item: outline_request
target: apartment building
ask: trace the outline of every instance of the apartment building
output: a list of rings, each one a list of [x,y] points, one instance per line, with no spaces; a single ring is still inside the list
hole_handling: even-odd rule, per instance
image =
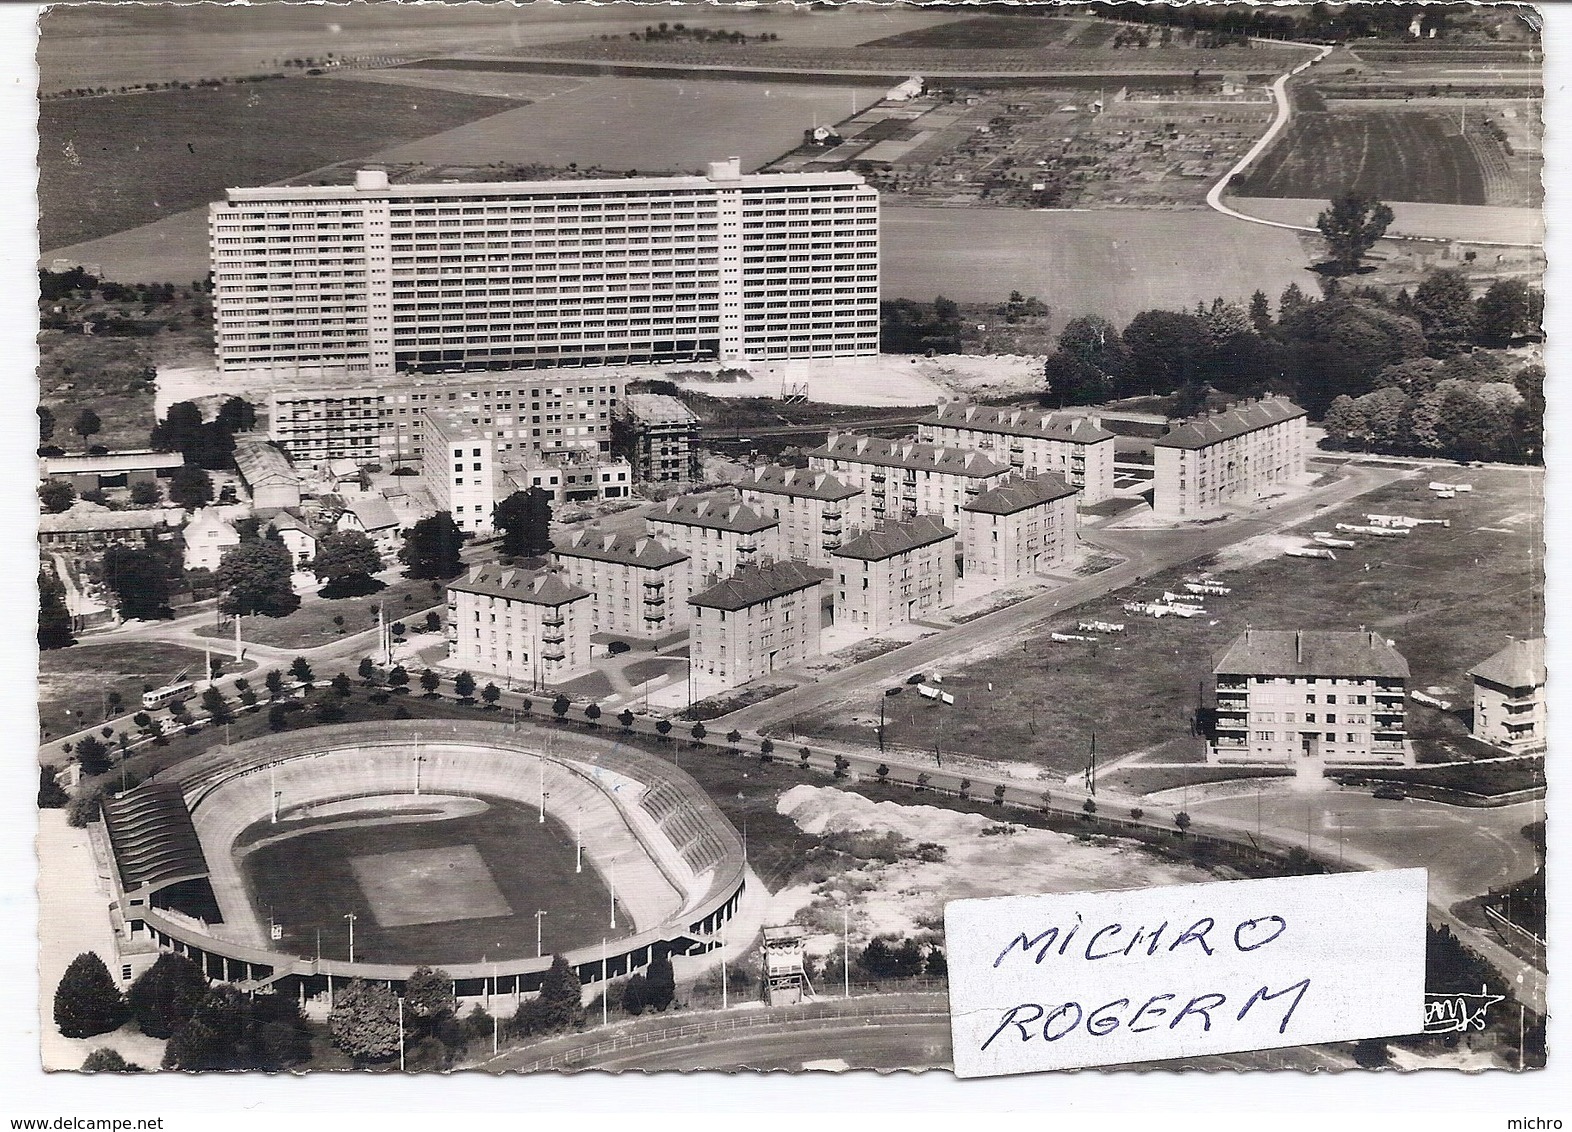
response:
[[[221,372],[262,371],[280,374],[389,376],[397,371],[636,363],[700,359],[799,358],[869,355],[878,353],[879,217],[877,192],[852,173],[743,174],[737,157],[710,163],[706,175],[535,182],[391,184],[385,171],[361,170],[350,185],[233,188],[209,207],[217,362]]]
[[[633,465],[640,480],[650,482],[684,482],[700,479],[699,418],[680,401],[667,394],[628,394],[623,400],[620,414],[613,424],[614,450]]]
[[[805,561],[817,566],[829,567],[831,555],[851,532],[847,510],[862,495],[861,491],[827,472],[777,465],[752,468],[738,485],[742,502],[767,518],[772,517],[779,523],[778,548],[781,557]]]
[[[696,592],[714,577],[725,578],[764,559],[781,557],[778,542],[779,523],[736,501],[729,491],[674,498],[654,507],[646,516],[647,529],[653,536],[689,559],[687,568],[689,591]]]
[[[875,632],[935,614],[954,603],[956,533],[932,516],[919,516],[912,519],[887,523],[853,538],[834,551],[831,557],[836,623]]]
[[[1530,640],[1515,640],[1472,670],[1474,714],[1471,734],[1478,740],[1514,754],[1538,753],[1545,750],[1547,717],[1545,646],[1544,637]]]
[[[556,504],[626,498],[632,494],[634,474],[631,465],[624,459],[582,451],[569,450],[525,454],[521,466],[511,467],[504,465],[505,488],[499,490],[499,498],[515,491],[538,487],[549,493]]]
[[[272,390],[268,396],[269,438],[299,463],[324,464],[331,459],[350,459],[359,464],[378,463],[386,467],[419,467],[423,453],[425,409],[466,412],[491,435],[499,454],[568,450],[607,453],[611,448],[613,416],[622,399],[627,377],[611,371],[584,370],[522,371],[436,377],[409,375],[347,388],[285,387]]]
[[[590,660],[590,594],[553,571],[527,570],[488,562],[448,585],[448,664],[478,674],[483,673],[536,688],[557,684]]]
[[[1025,478],[1015,477],[974,497],[963,509],[964,574],[968,579],[984,575],[1006,585],[1071,561],[1077,548],[1077,491],[1057,476],[1044,474]]]
[[[1011,474],[1011,468],[977,451],[944,447],[907,440],[888,440],[856,434],[831,432],[825,445],[808,452],[810,468],[832,474],[862,492],[858,498],[847,502],[854,528],[866,529],[888,521],[931,514],[958,531],[962,525],[962,509],[978,494],[1005,481]]]
[[[1210,761],[1295,766],[1308,760],[1329,765],[1412,764],[1414,756],[1406,740],[1406,685],[1410,665],[1387,639],[1368,631],[1248,630],[1236,637],[1215,669],[1217,713],[1216,735],[1209,747]]]
[[[656,641],[684,628],[688,622],[686,556],[667,547],[651,536],[625,532],[605,533],[593,528],[573,532],[566,543],[555,546],[554,553],[566,579],[590,594],[589,612],[591,632]]]
[[[492,440],[487,430],[474,422],[469,414],[427,408],[424,412],[426,438],[421,465],[421,484],[432,500],[437,511],[448,511],[462,531],[475,534],[489,534],[493,530],[492,517],[496,502],[496,478]]]
[[[801,562],[779,561],[741,567],[736,573],[690,597],[690,656],[696,672],[719,679],[726,687],[734,687],[815,656],[820,652],[821,614],[819,588],[825,572]]]
[[[1307,458],[1306,411],[1286,399],[1273,396],[1177,424],[1155,442],[1154,513],[1164,518],[1185,519],[1218,514],[1231,504],[1245,503],[1304,479]]]
[[[1018,407],[981,406],[958,401],[941,404],[931,415],[918,422],[918,439],[933,444],[979,451],[1023,474],[1052,473],[1080,492],[1082,502],[1095,503],[1111,496],[1114,490],[1114,434],[1101,426],[1100,417],[1024,410]]]

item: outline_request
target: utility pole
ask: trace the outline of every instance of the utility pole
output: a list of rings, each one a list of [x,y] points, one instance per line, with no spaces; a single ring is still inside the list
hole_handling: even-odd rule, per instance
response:
[[[543,918],[549,913],[545,910],[536,910],[535,916],[537,927],[537,957],[541,957],[543,953],[542,934],[542,930]]]
[[[352,913],[346,913],[344,917],[348,923],[348,941],[349,963],[354,964],[354,923],[357,918],[356,914]]]
[[[843,998],[849,1000],[849,901],[843,904]]]
[[[610,860],[608,869],[610,885],[610,929],[616,930],[616,858],[614,857]]]
[[[607,939],[603,936],[602,947],[602,985],[603,989],[602,998],[602,1024],[606,1026],[608,1019],[608,1009],[609,987],[607,976]]]

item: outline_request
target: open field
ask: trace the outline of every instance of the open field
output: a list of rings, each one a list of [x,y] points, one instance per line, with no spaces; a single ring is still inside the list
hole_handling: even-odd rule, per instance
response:
[[[300,78],[234,86],[43,102],[40,106],[40,246],[46,251],[129,229],[220,198],[226,186],[263,184],[437,132],[509,108],[508,100],[435,91],[417,94],[380,84]]]
[[[481,166],[499,163],[534,163],[614,170],[636,169],[643,173],[698,172],[709,161],[737,154],[751,170],[801,142],[803,131],[816,123],[835,122],[881,95],[883,89],[816,86],[809,84],[772,85],[734,82],[696,82],[638,78],[593,77],[568,79],[555,86],[555,94],[526,106],[386,149],[376,155],[377,161],[444,166]],[[518,77],[502,72],[496,78],[505,87]]]
[[[1053,17],[1024,17],[992,15],[960,20],[936,27],[883,38],[861,45],[873,49],[906,49],[921,48],[1002,50],[1016,48],[1052,47],[1073,44],[1080,46],[1101,46],[1118,27],[1109,23]]]
[[[1122,603],[1174,589],[1191,570],[1172,571],[1088,605],[991,655],[961,658],[944,670],[944,687],[958,699],[952,708],[910,695],[895,696],[886,716],[886,743],[921,751],[963,752],[983,758],[1031,762],[1068,774],[1085,766],[1094,729],[1100,759],[1110,759],[1188,735],[1197,704],[1210,702],[1211,665],[1244,627],[1355,629],[1365,626],[1390,636],[1412,666],[1410,686],[1461,704],[1468,699],[1467,669],[1503,645],[1507,636],[1543,633],[1544,616],[1540,511],[1541,474],[1531,470],[1470,469],[1475,491],[1446,502],[1430,498],[1423,471],[1304,524],[1298,533],[1362,519],[1370,511],[1452,519],[1452,528],[1422,527],[1407,539],[1368,540],[1332,562],[1256,556],[1245,546],[1223,554],[1210,567],[1234,593],[1208,600],[1208,617],[1154,621],[1123,612]],[[877,713],[861,702],[795,721],[799,732],[867,745],[875,740]],[[1125,622],[1125,634],[1093,643],[1052,643],[1047,637],[1084,617]],[[1460,730],[1457,718],[1415,709],[1409,727],[1423,746]]]
[[[1411,202],[1391,202],[1395,217],[1389,231],[1393,235],[1405,235],[1448,240],[1538,244],[1544,240],[1544,212],[1540,209]],[[1230,197],[1226,200],[1230,206],[1250,216],[1313,228],[1317,218],[1328,205],[1327,198]],[[1391,245],[1378,245],[1378,253]]]
[[[242,623],[243,642],[280,648],[311,648],[330,643],[346,633],[357,633],[376,626],[379,608],[384,610],[388,624],[405,619],[411,632],[424,623],[423,611],[442,602],[441,594],[433,594],[431,582],[396,578],[382,590],[367,596],[327,599],[315,594],[304,595],[299,609],[285,617],[247,616]],[[208,625],[197,632],[221,640],[232,640],[233,628]],[[346,620],[343,632],[332,618],[340,616]]]
[[[1326,198],[1352,191],[1387,201],[1414,201],[1464,205],[1486,205],[1484,172],[1456,117],[1431,111],[1370,110],[1352,113],[1300,109],[1282,136],[1234,187],[1241,195],[1259,197]]]
[[[535,810],[513,802],[489,798],[483,813],[441,820],[304,830],[246,853],[241,866],[258,919],[273,918],[284,927],[283,947],[299,955],[315,955],[319,930],[324,957],[347,958],[346,913],[354,913],[356,961],[453,963],[534,955],[535,910],[546,910],[541,932],[546,953],[585,946],[606,935],[611,896],[592,867],[575,874],[574,834],[549,815],[542,825]],[[423,875],[434,867],[443,875],[443,882],[432,887]],[[289,832],[287,823],[260,826],[260,832]],[[624,935],[632,925],[619,918]]]
[[[122,641],[111,644],[79,644],[65,649],[42,651],[39,660],[39,710],[41,735],[64,735],[103,719],[103,708],[111,691],[122,696],[122,711],[139,710],[144,685],[162,686],[184,668],[200,677],[205,655],[199,650],[167,643]],[[226,674],[254,668],[250,661],[236,667],[231,657],[223,656]]]

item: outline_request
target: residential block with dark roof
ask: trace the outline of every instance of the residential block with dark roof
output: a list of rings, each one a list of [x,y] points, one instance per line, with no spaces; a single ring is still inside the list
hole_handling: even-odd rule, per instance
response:
[[[826,572],[805,563],[787,560],[745,567],[690,597],[690,654],[696,675],[718,681],[726,688],[735,687],[820,654],[821,632],[820,586]]]
[[[766,517],[753,508],[738,502],[730,489],[721,491],[673,498],[652,508],[646,515],[647,528],[657,539],[688,558],[687,574],[690,593],[699,590],[711,576],[725,577],[737,572],[741,567],[758,563],[766,558],[782,558],[778,541],[779,523],[772,517]]]
[[[1389,640],[1374,632],[1248,629],[1234,639],[1215,669],[1217,724],[1208,755],[1213,762],[1270,764],[1302,768],[1317,774],[1319,765],[1410,765],[1415,760],[1406,733],[1406,683],[1409,676],[1409,664]]]
[[[1514,754],[1538,753],[1546,749],[1547,702],[1546,689],[1545,638],[1514,640],[1472,670],[1474,714],[1471,734],[1478,740]]]
[[[831,563],[835,600],[835,623],[875,632],[933,615],[953,604],[956,575],[955,532],[931,515],[884,524],[849,540],[833,553]]]
[[[980,406],[960,400],[939,405],[934,413],[918,422],[918,439],[934,444],[977,450],[1023,474],[1052,473],[1080,491],[1082,502],[1095,503],[1112,495],[1114,490],[1114,433],[1102,427],[1100,417],[1035,411],[1014,406]]]
[[[1072,560],[1078,545],[1077,490],[1055,475],[1012,478],[974,497],[963,510],[964,573],[968,577],[984,576],[1005,584],[1055,568]]]
[[[832,552],[839,547],[850,532],[848,511],[862,495],[860,489],[827,472],[779,465],[766,465],[751,469],[738,485],[742,501],[763,516],[775,518],[779,522],[778,547],[781,556],[828,567]]]
[[[590,594],[557,572],[485,563],[448,585],[449,663],[469,671],[503,677],[508,683],[539,687],[560,683],[590,659]]]
[[[931,514],[955,529],[960,528],[962,508],[978,494],[1004,481],[1011,473],[1009,466],[977,451],[945,447],[909,440],[890,440],[857,434],[830,432],[826,444],[807,453],[812,469],[828,472],[863,492],[856,502],[854,526],[864,530],[882,522]]]
[[[688,558],[649,535],[625,532],[605,533],[594,527],[573,532],[565,543],[559,543],[553,552],[567,579],[590,594],[589,612],[591,632],[643,639],[662,639],[685,627],[688,620]]]
[[[1307,469],[1306,411],[1282,397],[1269,397],[1177,423],[1154,444],[1154,513],[1165,518],[1186,519],[1218,514],[1231,504],[1246,503],[1302,480]]]

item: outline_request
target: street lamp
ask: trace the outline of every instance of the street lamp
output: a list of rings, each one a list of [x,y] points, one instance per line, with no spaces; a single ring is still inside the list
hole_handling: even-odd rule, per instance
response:
[[[543,918],[550,913],[545,910],[536,910],[535,916],[537,927],[537,957],[541,957],[543,953],[542,930]]]
[[[428,760],[423,754],[417,754],[412,757],[415,772],[414,789],[414,796],[420,796],[421,765]]]
[[[352,913],[346,913],[344,917],[348,923],[348,939],[349,963],[354,964],[354,923],[357,918],[356,914]]]
[[[608,868],[610,884],[610,927],[616,930],[616,858],[612,857],[609,862]]]
[[[582,873],[583,857],[582,823],[583,813],[583,806],[578,809],[575,825],[576,855],[576,873]]]

